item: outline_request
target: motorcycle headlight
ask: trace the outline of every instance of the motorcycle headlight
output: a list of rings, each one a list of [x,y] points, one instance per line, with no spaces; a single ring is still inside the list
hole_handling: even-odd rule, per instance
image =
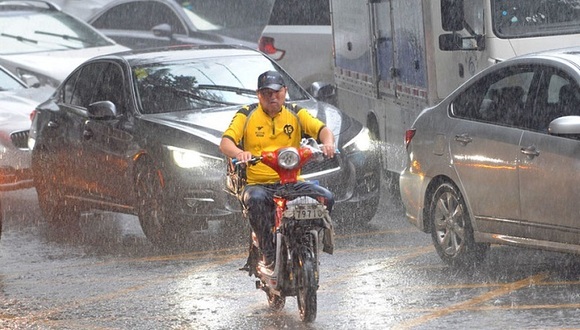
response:
[[[288,148],[280,151],[278,155],[278,164],[281,168],[286,169],[292,169],[299,165],[300,159],[300,157],[296,149],[292,148]]]
[[[370,132],[365,126],[356,136],[345,144],[343,148],[346,152],[367,151],[371,149],[372,145],[372,141],[371,137]]]
[[[171,146],[167,146],[170,152],[173,160],[176,165],[182,168],[197,168],[202,167],[213,166],[217,162],[223,162],[222,158],[217,157],[201,153],[193,150],[180,148]]]

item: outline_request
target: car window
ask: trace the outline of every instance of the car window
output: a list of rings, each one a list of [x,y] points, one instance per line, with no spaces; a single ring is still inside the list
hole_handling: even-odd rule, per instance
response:
[[[99,101],[111,101],[116,107],[118,115],[125,112],[125,103],[127,98],[125,96],[125,86],[122,71],[120,67],[113,63],[107,63],[104,69],[101,73],[97,81],[95,92],[90,102],[93,103]]]
[[[296,2],[284,0],[277,0],[274,5],[268,24],[271,25],[330,25],[330,5],[328,0],[318,0],[300,1]]]
[[[536,70],[532,67],[517,67],[504,70],[489,75],[468,88],[453,101],[451,115],[456,117],[507,126],[525,128],[529,125],[527,118],[532,116],[531,107],[527,106],[531,86]]]
[[[2,70],[0,70],[0,91],[4,91],[15,90],[24,89],[27,87],[23,85],[19,82],[19,81],[15,79],[10,75]]]
[[[91,24],[98,29],[108,29],[131,30],[139,31],[148,30],[157,25],[165,23],[171,25],[174,33],[182,34],[186,34],[186,30],[174,11],[164,4],[155,2],[133,2],[131,3],[121,4],[112,8],[104,13]]]
[[[547,132],[548,125],[553,120],[559,117],[571,115],[580,115],[580,90],[576,82],[565,73],[559,70],[545,67],[541,82],[538,89],[537,96],[534,106],[534,113],[531,119],[530,126],[531,129],[542,132]]]

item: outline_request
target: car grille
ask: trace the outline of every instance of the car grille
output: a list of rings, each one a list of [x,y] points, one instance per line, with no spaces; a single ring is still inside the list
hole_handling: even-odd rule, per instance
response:
[[[335,157],[333,158],[325,159],[321,162],[317,162],[313,161],[309,162],[302,168],[301,172],[303,175],[316,173],[340,168],[340,164],[339,157]]]
[[[10,139],[11,137],[12,142],[17,148],[22,149],[28,149],[28,137],[29,131],[17,131],[19,132],[14,132],[10,134]]]

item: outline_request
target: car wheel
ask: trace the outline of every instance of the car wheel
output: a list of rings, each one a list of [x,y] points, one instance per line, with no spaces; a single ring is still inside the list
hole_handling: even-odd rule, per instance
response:
[[[461,194],[455,186],[447,182],[442,182],[436,189],[432,197],[429,208],[429,217],[431,228],[432,239],[437,252],[441,259],[446,263],[452,266],[469,267],[478,265],[483,261],[489,248],[489,244],[483,243],[476,243],[473,236],[473,231],[466,205]]]
[[[48,174],[51,162],[41,151],[40,154],[32,159],[32,164],[35,186],[37,193],[39,205],[42,214],[46,221],[51,225],[59,227],[77,230],[79,226],[80,215],[81,213],[78,206],[66,200],[62,189],[55,181],[56,177]]]
[[[166,208],[160,178],[158,172],[150,165],[142,165],[137,173],[136,182],[137,208],[138,217],[143,231],[148,240],[154,244],[160,246],[164,246],[170,243],[180,242],[182,239],[177,224],[171,220]]]

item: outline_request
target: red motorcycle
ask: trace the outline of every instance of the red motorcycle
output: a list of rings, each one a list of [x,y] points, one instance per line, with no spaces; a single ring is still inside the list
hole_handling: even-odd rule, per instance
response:
[[[294,189],[300,170],[307,162],[324,158],[322,152],[314,139],[303,139],[300,148],[284,147],[275,151],[265,152],[249,161],[249,165],[261,162],[272,168],[279,174],[281,184],[274,194],[274,201],[276,208],[274,225],[276,253],[275,265],[273,270],[266,268],[262,261],[262,256],[255,233],[252,234],[248,261],[244,269],[257,278],[256,287],[266,292],[269,305],[272,309],[279,310],[284,308],[286,296],[296,296],[301,320],[307,322],[315,321],[317,310],[317,290],[319,286],[319,250],[333,254],[333,225],[326,206],[315,198],[309,197],[308,191]],[[244,167],[233,159],[228,169],[228,185],[240,202],[244,184]]]

